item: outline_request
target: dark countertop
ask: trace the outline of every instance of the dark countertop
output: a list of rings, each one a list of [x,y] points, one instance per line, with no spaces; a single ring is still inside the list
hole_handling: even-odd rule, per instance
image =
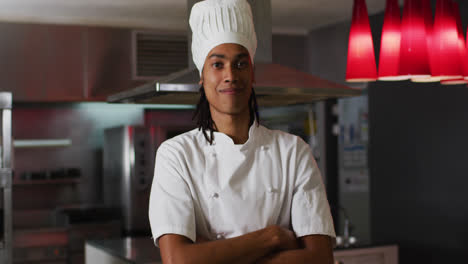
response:
[[[393,243],[367,243],[361,244],[360,243],[347,247],[340,246],[333,249],[335,251],[352,250],[357,249],[374,248],[379,247],[394,246],[398,245],[396,243],[392,244]]]
[[[153,240],[149,237],[127,237],[125,238],[114,239],[100,240],[87,240],[86,243],[97,248],[101,249],[111,255],[125,260],[130,263],[140,264],[155,263],[161,263],[161,259],[160,255],[159,250],[154,244]]]

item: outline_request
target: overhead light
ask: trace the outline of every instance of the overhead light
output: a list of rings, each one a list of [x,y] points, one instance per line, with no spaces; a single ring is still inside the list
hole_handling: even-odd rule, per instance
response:
[[[465,46],[467,53],[465,60],[465,64],[467,68],[468,66],[468,39],[466,39],[465,44],[466,44]],[[467,73],[466,71],[465,74],[464,78],[467,80],[468,80],[468,75],[466,75]],[[468,27],[467,30],[467,35],[466,35],[468,38]]]
[[[459,7],[458,3],[452,1],[452,8],[453,14],[457,27],[458,39],[458,43],[460,63],[461,71],[463,76],[468,76],[467,53],[465,43],[460,13]],[[450,79],[440,81],[442,85],[455,85],[464,84],[468,83],[468,80],[466,80],[462,77],[458,78]]]
[[[348,45],[348,55],[347,60],[346,81],[349,82],[364,82],[375,81],[377,78],[377,74],[374,51],[373,43],[365,0],[354,0],[353,13]]]
[[[467,84],[468,82],[468,80],[463,79],[465,78],[459,77],[461,78],[451,79],[442,80],[439,82],[443,85],[454,85]]]
[[[468,52],[466,46],[462,23],[461,18],[459,5],[457,2],[453,2],[453,8],[454,16],[457,26],[458,40],[458,44],[460,55],[460,63],[461,71],[463,76],[468,76]]]
[[[457,79],[462,77],[462,70],[460,58],[460,54],[458,32],[453,10],[453,3],[449,0],[438,0],[436,4],[436,9],[433,32],[433,45],[432,47],[434,59],[434,63],[433,76],[443,79]]]
[[[393,81],[410,79],[414,82],[440,82],[444,84],[459,84],[468,82],[468,41],[465,40],[458,3],[451,0],[437,0],[435,17],[434,21],[431,9],[431,0],[405,0],[402,20],[400,20],[398,0],[387,0],[381,38],[378,74],[378,80]],[[353,15],[349,40],[346,82],[373,81],[375,74],[374,66],[375,62],[372,39],[366,5],[364,0],[354,0]]]
[[[399,70],[400,75],[405,76],[405,75],[411,78],[423,78],[430,77],[430,69],[429,65],[425,22],[422,8],[422,4],[420,0],[405,0],[401,31],[400,65]]]
[[[467,58],[465,60],[465,65],[466,63],[468,68],[468,39],[467,39],[466,43],[466,47],[465,45],[467,52]],[[466,75],[463,77],[467,80],[468,80],[468,76]],[[467,35],[466,35],[468,38],[468,27],[467,30]]]
[[[400,51],[401,31],[401,26],[400,11],[397,0],[387,0],[386,5],[383,28],[382,29],[378,74],[378,80],[387,81],[395,81],[408,79],[408,76],[399,76]]]
[[[433,34],[433,17],[430,2],[430,0],[421,0],[423,16],[424,16],[424,20],[426,31],[426,40],[428,53],[429,69],[430,67],[431,76],[421,77],[413,77],[410,81],[417,82],[422,82],[426,83],[433,82],[439,82],[440,78],[432,76],[433,74],[432,72],[434,68],[434,57],[432,52]]]

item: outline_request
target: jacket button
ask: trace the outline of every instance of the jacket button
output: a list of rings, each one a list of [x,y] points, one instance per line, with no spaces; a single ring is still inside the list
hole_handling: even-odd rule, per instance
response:
[[[211,197],[214,198],[218,198],[219,197],[218,192],[217,194],[216,192],[212,194]]]

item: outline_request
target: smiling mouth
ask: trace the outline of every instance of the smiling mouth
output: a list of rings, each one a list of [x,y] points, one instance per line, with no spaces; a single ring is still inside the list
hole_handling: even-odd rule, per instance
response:
[[[220,90],[221,93],[226,94],[236,94],[241,92],[243,90],[239,88],[228,88]]]

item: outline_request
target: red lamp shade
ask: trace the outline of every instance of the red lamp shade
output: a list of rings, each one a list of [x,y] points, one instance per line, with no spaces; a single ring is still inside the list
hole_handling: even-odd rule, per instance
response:
[[[450,79],[445,79],[440,81],[442,85],[454,85],[467,84],[468,82],[468,81],[461,77],[460,78]]]
[[[349,38],[347,64],[346,81],[351,82],[359,82],[374,81],[377,79],[377,75],[373,43],[365,0],[354,0],[353,14]]]
[[[458,32],[453,10],[452,2],[449,0],[437,0],[433,32],[433,45],[432,47],[434,59],[434,63],[433,76],[439,77],[442,79],[453,79],[462,77],[462,70],[460,57],[460,53]]]
[[[405,0],[402,23],[400,55],[400,66],[399,71],[400,75],[407,75],[410,77],[430,77],[430,72],[427,47],[426,30],[421,0]]]
[[[459,6],[460,5],[456,2],[452,2],[454,15],[457,26],[458,38],[458,43],[460,54],[460,62],[462,74],[464,76],[468,76],[468,55],[466,47],[465,40],[461,18]]]
[[[466,64],[468,64],[468,41],[466,41],[466,47],[467,53],[467,57],[465,61]],[[468,76],[465,75],[464,77],[467,81],[468,80]],[[468,27],[467,29],[467,37],[468,35]]]
[[[400,11],[397,0],[387,0],[385,12],[384,22],[382,30],[379,63],[378,79],[384,81],[408,79],[406,76],[399,76],[400,49],[401,31]]]
[[[426,38],[428,57],[431,75],[433,75],[434,63],[435,63],[433,54],[432,50],[433,40],[433,18],[431,9],[430,0],[421,0],[423,14],[426,31]],[[413,77],[411,80],[414,82],[439,82],[441,78],[431,76],[429,77]]]

